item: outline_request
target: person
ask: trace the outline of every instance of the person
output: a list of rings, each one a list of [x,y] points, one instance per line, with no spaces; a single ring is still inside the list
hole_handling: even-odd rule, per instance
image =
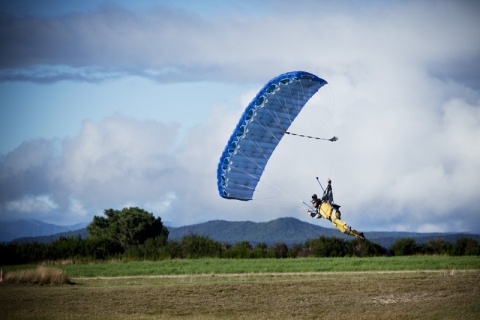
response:
[[[311,203],[313,207],[315,210],[315,212],[311,211],[307,209],[307,214],[308,214],[313,218],[318,218],[316,219],[322,218],[322,215],[320,215],[319,210],[319,208],[322,202],[315,193],[314,195],[313,193]]]
[[[317,219],[324,218],[331,221],[334,226],[343,233],[349,235],[365,239],[363,232],[358,232],[357,230],[353,229],[340,219],[341,215],[339,210],[340,206],[333,203],[333,196],[331,186],[331,181],[332,180],[328,179],[328,184],[330,187],[329,193],[325,189],[324,196],[320,200],[316,194],[312,195],[311,203],[315,211],[312,211],[308,209],[306,211],[311,217]]]
[[[327,181],[327,186],[324,192],[322,199],[323,201],[327,201],[330,205],[333,205],[334,202],[333,197],[333,192],[331,183],[331,179],[329,177]]]

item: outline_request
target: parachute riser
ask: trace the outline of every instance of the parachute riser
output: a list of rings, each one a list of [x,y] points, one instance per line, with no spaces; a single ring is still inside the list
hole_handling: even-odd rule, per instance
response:
[[[325,193],[325,190],[320,182],[318,177],[316,177],[316,179],[321,188],[324,193]]]
[[[303,200],[303,204],[309,208],[310,210],[315,211],[317,210],[305,202]]]

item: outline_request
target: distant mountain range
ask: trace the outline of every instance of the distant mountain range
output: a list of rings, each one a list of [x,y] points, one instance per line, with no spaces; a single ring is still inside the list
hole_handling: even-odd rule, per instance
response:
[[[341,238],[348,241],[355,238],[344,234],[333,228],[327,228],[301,221],[295,218],[279,218],[268,222],[257,223],[248,221],[240,222],[232,222],[220,220],[215,220],[199,224],[181,227],[169,227],[169,240],[179,240],[184,236],[188,234],[204,235],[221,242],[225,242],[233,244],[243,241],[247,241],[252,244],[261,243],[265,243],[270,246],[282,242],[290,246],[294,244],[304,244],[307,240],[317,238],[320,236]],[[403,238],[414,238],[418,244],[424,243],[431,239],[436,239],[441,238],[445,241],[453,243],[459,238],[464,237],[473,238],[480,242],[480,235],[461,233],[425,233],[403,232],[365,232],[365,237],[369,240],[382,246],[387,248],[397,240]]]
[[[0,242],[7,242],[23,237],[37,237],[48,236],[56,234],[78,230],[86,227],[88,223],[83,223],[72,225],[66,226],[62,226],[51,224],[36,220],[18,220],[16,221],[0,221]]]
[[[215,220],[203,223],[180,227],[169,227],[169,240],[179,240],[186,235],[191,234],[206,236],[216,241],[233,244],[243,241],[247,241],[253,245],[257,243],[265,243],[270,246],[282,242],[290,247],[294,244],[304,244],[307,240],[316,238],[320,236],[335,237],[347,240],[354,238],[343,234],[332,228],[327,228],[304,222],[294,218],[280,218],[272,221],[258,223],[249,221],[235,222],[220,220]],[[57,226],[33,220],[22,220],[4,225],[0,228],[0,242],[14,241],[19,243],[30,242],[39,242],[48,243],[56,240],[62,236],[87,238],[87,231],[84,225],[66,226]],[[473,238],[480,242],[480,235],[463,233],[425,233],[403,232],[365,232],[366,239],[387,248],[398,239],[405,238],[414,238],[418,245],[432,239],[442,239],[453,244],[458,238],[465,237]],[[11,226],[9,233],[4,233],[5,228]]]

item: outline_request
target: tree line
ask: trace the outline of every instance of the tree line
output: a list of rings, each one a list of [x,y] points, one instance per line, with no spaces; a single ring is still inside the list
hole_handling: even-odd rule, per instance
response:
[[[480,245],[474,238],[460,238],[453,244],[442,239],[433,239],[419,245],[413,238],[398,239],[388,249],[367,240],[353,239],[348,241],[339,238],[321,236],[315,239],[308,240],[303,244],[295,244],[289,247],[284,242],[269,246],[265,243],[252,244],[247,241],[232,244],[219,242],[206,236],[191,234],[185,236],[180,240],[168,241],[168,230],[163,224],[160,218],[155,218],[151,213],[139,208],[125,208],[121,210],[108,209],[104,211],[105,217],[95,216],[87,227],[88,235],[86,239],[79,237],[62,237],[50,243],[8,243],[0,244],[0,265],[22,264],[71,259],[81,261],[116,259],[131,260],[193,259],[200,258],[284,258],[313,257],[367,257],[391,255],[399,256],[423,254],[448,255],[480,255]]]

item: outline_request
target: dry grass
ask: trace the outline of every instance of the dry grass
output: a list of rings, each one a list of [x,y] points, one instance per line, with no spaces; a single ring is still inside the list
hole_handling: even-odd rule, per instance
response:
[[[391,272],[306,273],[284,274],[202,275],[104,278],[76,278],[76,286],[29,286],[7,285],[0,286],[0,300],[2,304],[2,316],[6,319],[223,319],[390,319],[477,319],[480,312],[480,270],[468,271],[458,270],[454,272],[446,271]]]
[[[54,285],[71,284],[72,283],[69,277],[61,270],[56,268],[52,268],[43,266],[40,266],[35,269],[31,269],[15,271],[8,272],[5,277],[5,283],[10,284],[26,284],[43,285],[54,284]]]

